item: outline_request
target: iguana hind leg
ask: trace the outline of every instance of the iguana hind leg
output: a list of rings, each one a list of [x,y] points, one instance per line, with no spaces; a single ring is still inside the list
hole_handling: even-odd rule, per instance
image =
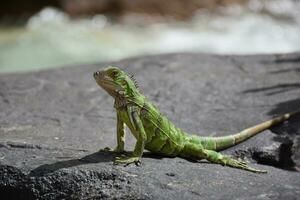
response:
[[[180,154],[180,156],[188,158],[199,159],[205,159],[213,163],[215,163],[241,169],[253,172],[260,173],[264,173],[267,171],[263,170],[259,170],[248,166],[245,162],[236,160],[227,156],[212,150],[208,150],[203,148],[201,145],[188,142]]]

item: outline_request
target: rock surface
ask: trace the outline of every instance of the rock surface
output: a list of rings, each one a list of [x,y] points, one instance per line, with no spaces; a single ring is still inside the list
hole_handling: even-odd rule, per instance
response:
[[[130,165],[126,167],[112,164],[113,154],[97,152],[101,148],[115,146],[115,129],[116,119],[113,107],[113,100],[96,85],[92,77],[93,72],[108,65],[116,65],[134,73],[142,92],[147,96],[178,126],[191,133],[214,136],[231,134],[280,114],[300,109],[300,67],[300,54],[258,56],[215,56],[199,54],[171,54],[128,59],[113,63],[104,63],[86,66],[76,66],[39,72],[0,75],[0,193],[1,199],[161,199],[297,199],[300,194],[300,173],[295,171],[300,167],[300,115],[286,122],[260,134],[241,144],[224,152],[236,156],[244,157],[254,167],[267,170],[268,174],[258,174],[204,162],[197,163],[178,158],[164,158],[145,153],[141,166]],[[127,150],[132,149],[134,144],[132,136],[128,134]]]

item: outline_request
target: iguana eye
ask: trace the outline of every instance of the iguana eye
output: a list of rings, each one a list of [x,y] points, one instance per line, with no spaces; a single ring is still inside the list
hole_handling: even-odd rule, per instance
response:
[[[118,74],[118,72],[117,71],[113,71],[111,74],[111,75],[114,79]]]

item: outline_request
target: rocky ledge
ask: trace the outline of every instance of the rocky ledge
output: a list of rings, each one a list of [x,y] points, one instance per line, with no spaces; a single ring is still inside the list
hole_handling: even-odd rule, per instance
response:
[[[93,72],[108,65],[120,66],[129,72],[134,73],[142,92],[152,100],[176,125],[193,134],[215,136],[231,134],[283,113],[293,111],[300,108],[300,54],[244,56],[217,56],[198,54],[172,54],[128,59],[113,63],[103,63],[86,66],[75,66],[46,71],[18,74],[4,74],[0,76],[0,199],[219,199],[298,199],[300,194],[300,173],[296,171],[300,166],[300,115],[260,134],[241,144],[224,152],[233,156],[242,157],[254,167],[267,170],[268,174],[257,174],[205,162],[193,162],[179,158],[166,158],[154,156],[150,153],[145,153],[140,166],[130,165],[126,167],[113,164],[114,154],[97,152],[101,148],[115,145],[115,129],[116,119],[113,107],[113,100],[96,85],[92,77]],[[128,134],[126,150],[131,150],[134,143],[132,136]]]

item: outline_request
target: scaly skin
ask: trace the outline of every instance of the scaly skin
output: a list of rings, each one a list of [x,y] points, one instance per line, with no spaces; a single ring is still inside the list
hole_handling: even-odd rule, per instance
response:
[[[97,83],[115,99],[114,107],[116,108],[117,116],[117,147],[114,149],[107,147],[103,151],[124,152],[125,134],[124,126],[127,125],[136,139],[136,144],[132,155],[125,157],[116,157],[115,162],[127,164],[139,162],[145,148],[153,153],[168,156],[178,156],[197,160],[206,159],[211,162],[229,166],[246,170],[253,172],[265,172],[267,171],[255,169],[250,167],[244,162],[233,159],[228,156],[216,152],[226,148],[231,147],[272,126],[290,118],[293,115],[300,112],[289,113],[265,122],[247,129],[237,134],[221,137],[201,137],[194,135],[190,135],[178,128],[171,122],[148,100],[140,93],[133,77],[116,67],[109,67],[101,71],[94,72],[94,77]]]

